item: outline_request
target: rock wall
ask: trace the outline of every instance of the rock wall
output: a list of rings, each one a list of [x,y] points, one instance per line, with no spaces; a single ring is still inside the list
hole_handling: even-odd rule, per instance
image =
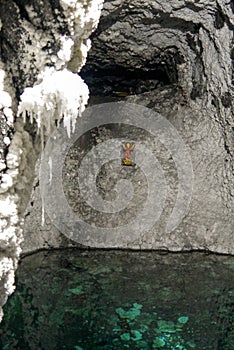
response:
[[[100,16],[102,1],[75,1],[71,0],[51,1],[44,0],[39,2],[32,0],[23,1],[19,0],[3,0],[0,4],[1,26],[0,107],[0,132],[1,152],[0,156],[1,178],[0,215],[0,306],[6,302],[7,296],[14,291],[14,276],[21,250],[20,245],[23,239],[22,231],[26,206],[29,201],[35,174],[34,168],[41,151],[41,147],[49,136],[62,114],[55,113],[56,106],[60,99],[57,86],[59,82],[58,76],[62,74],[68,81],[75,80],[77,91],[74,101],[77,103],[76,110],[83,109],[88,97],[88,88],[75,73],[79,72],[85,61],[90,45],[89,36],[96,27]],[[49,92],[43,89],[52,78],[53,86]],[[57,97],[49,106],[48,101],[52,95],[54,99],[55,93]],[[20,95],[22,102],[17,114]],[[2,309],[0,308],[0,320],[2,316]]]
[[[175,167],[165,150],[152,148],[161,162],[169,186],[168,199],[162,216],[156,227],[134,241],[116,245],[120,248],[185,250],[202,249],[223,253],[234,254],[233,235],[234,214],[233,171],[234,134],[233,113],[233,45],[234,8],[232,2],[224,0],[200,1],[175,0],[171,1],[112,0],[105,2],[99,27],[92,38],[93,46],[86,64],[81,74],[90,86],[94,101],[103,102],[122,99],[147,106],[163,115],[179,132],[185,142],[190,148],[194,174],[194,190],[189,212],[176,230],[170,233],[165,233],[165,224],[175,202],[177,177]],[[63,73],[68,85],[72,78],[70,73],[79,71],[84,64],[90,45],[89,36],[97,24],[101,7],[101,1],[75,1],[71,0],[41,1],[2,0],[0,4],[1,28],[0,118],[1,126],[1,191],[0,206],[1,212],[0,305],[4,304],[7,296],[13,291],[14,275],[21,249],[23,226],[25,217],[23,252],[52,247],[69,246],[73,244],[56,229],[45,214],[45,225],[41,227],[41,206],[38,182],[34,170],[42,146],[63,114],[64,108],[57,114],[57,104],[62,101],[65,108],[63,87],[58,73]],[[87,100],[87,91],[80,79],[74,99],[82,111]],[[103,128],[95,131],[92,140],[93,144],[116,135],[117,131]],[[72,188],[71,204],[77,207],[76,189]],[[152,141],[145,135],[139,135],[152,147]],[[74,161],[71,156],[68,167],[72,172]],[[106,184],[105,174],[100,181],[100,188]],[[46,88],[51,80],[55,82],[51,88]],[[65,125],[71,123],[69,117]]]
[[[154,152],[161,163],[168,184],[168,199],[161,218],[152,230],[130,242],[118,242],[114,247],[140,249],[168,249],[173,251],[186,250],[204,250],[230,254],[234,254],[233,233],[234,222],[233,163],[233,126],[233,42],[234,8],[232,2],[224,0],[201,1],[144,1],[138,0],[132,1],[113,0],[105,2],[98,28],[92,38],[93,44],[86,64],[81,73],[88,84],[93,96],[92,103],[120,100],[144,105],[163,115],[179,132],[190,151],[193,166],[194,178],[193,193],[188,214],[177,228],[172,233],[166,233],[165,225],[175,202],[178,180],[174,162],[170,162],[170,154],[152,144],[151,140],[144,134],[138,133]],[[25,252],[43,247],[52,247],[67,246],[72,244],[52,225],[48,216],[44,227],[39,226],[41,209],[38,187],[34,194],[34,199],[28,207],[28,215],[26,219],[25,232],[26,239],[23,248]],[[118,131],[101,129],[94,131],[93,146],[105,139],[118,136]],[[76,181],[74,177],[70,184],[70,202],[73,209],[79,207],[79,194],[74,185]],[[67,165],[71,174],[75,167],[77,158],[71,158]],[[112,173],[107,171],[103,176],[100,189]],[[135,175],[130,177],[133,182],[139,179]],[[116,166],[113,173],[121,174]],[[103,247],[110,247],[104,240]]]
[[[193,165],[194,179],[193,196],[188,214],[178,228],[169,234],[165,233],[165,224],[163,220],[150,232],[133,244],[137,248],[159,248],[163,247],[173,250],[204,249],[224,253],[233,253],[234,202],[233,191],[233,140],[233,40],[234,10],[233,4],[228,1],[146,1],[106,1],[98,29],[93,38],[93,47],[84,70],[87,83],[92,82],[91,72],[95,72],[95,76],[100,88],[101,75],[116,77],[117,70],[126,76],[136,73],[137,78],[145,76],[144,84],[151,84],[146,92],[136,91],[136,78],[130,88],[123,79],[117,87],[126,93],[125,101],[143,104],[160,113],[173,124],[189,147]],[[113,96],[118,93],[116,86],[112,90],[109,83],[106,79],[102,87],[106,95]],[[176,189],[171,188],[168,194],[171,198],[165,209],[169,212],[173,209],[173,193]],[[164,163],[164,170],[170,167],[168,160],[163,160],[162,153],[157,156]],[[176,182],[175,174],[171,180]]]

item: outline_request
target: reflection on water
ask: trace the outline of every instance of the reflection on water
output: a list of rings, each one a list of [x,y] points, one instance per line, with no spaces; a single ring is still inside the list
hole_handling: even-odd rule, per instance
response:
[[[207,255],[200,253],[172,254],[162,255],[152,252],[98,251],[62,250],[64,251],[42,252],[23,258],[17,274],[17,290],[10,298],[4,309],[5,315],[1,328],[0,348],[4,350],[118,350],[129,349],[150,350],[154,349],[175,350],[234,350],[234,257]]]

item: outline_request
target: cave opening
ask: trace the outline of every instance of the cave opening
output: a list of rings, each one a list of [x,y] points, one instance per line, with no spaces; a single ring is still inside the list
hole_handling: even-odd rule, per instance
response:
[[[107,57],[104,64],[97,59],[95,61],[95,44],[88,58],[86,64],[81,71],[80,74],[89,87],[91,96],[109,96],[123,98],[132,95],[137,95],[148,92],[171,85],[177,85],[178,80],[177,65],[183,63],[183,58],[176,48],[169,48],[155,56],[151,62],[145,61],[140,58],[135,66],[129,65],[123,65],[116,63],[118,57],[114,57],[115,53],[109,53],[108,62]],[[105,51],[103,47],[103,56],[105,56]]]
[[[136,95],[151,91],[163,86],[175,83],[175,77],[169,74],[168,68],[165,64],[161,64],[154,68],[139,69],[138,67],[134,69],[117,65],[112,65],[104,67],[93,67],[87,64],[81,73],[82,78],[85,80],[89,87],[91,95],[110,96],[124,97],[130,95]]]

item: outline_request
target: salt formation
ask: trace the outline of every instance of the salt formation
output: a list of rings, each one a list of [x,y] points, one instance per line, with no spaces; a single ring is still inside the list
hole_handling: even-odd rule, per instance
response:
[[[5,171],[1,176],[0,199],[0,275],[0,305],[4,304],[7,300],[7,296],[11,294],[14,290],[14,273],[20,253],[20,244],[22,240],[22,233],[19,229],[16,235],[14,225],[18,223],[19,219],[17,211],[16,202],[19,197],[10,192],[10,190],[13,186],[14,180],[14,168],[12,163],[17,162],[17,156],[15,155],[13,160],[11,157],[11,153],[8,153],[6,163],[1,160],[0,167],[1,172]],[[7,126],[12,128],[13,124],[12,99],[8,92],[4,91],[4,82],[5,72],[0,69],[0,107],[1,115],[6,121]],[[2,139],[6,146],[9,146],[9,137],[6,136]],[[0,307],[0,320],[2,316],[2,311]]]
[[[71,126],[74,132],[77,117],[83,112],[88,100],[89,91],[87,86],[79,76],[65,69],[61,71],[56,71],[53,69],[48,69],[41,75],[42,81],[40,84],[25,89],[21,97],[21,101],[19,105],[18,114],[19,116],[23,115],[24,121],[25,123],[27,114],[30,116],[31,122],[35,119],[39,129],[44,130],[44,128],[48,135],[55,124],[55,120],[59,120],[63,118],[64,126],[66,127],[68,135],[70,138]]]
[[[64,124],[69,135],[74,130],[76,119],[82,112],[88,99],[88,89],[84,82],[77,74],[84,63],[90,46],[89,36],[96,27],[100,16],[103,0],[80,0],[72,1],[64,0],[54,3],[46,0],[38,5],[38,1],[31,1],[30,5],[6,0],[2,0],[0,4],[2,44],[2,59],[0,75],[0,116],[5,125],[5,129],[1,126],[1,130],[4,148],[2,158],[0,162],[1,178],[0,207],[0,321],[2,317],[2,308],[7,298],[14,290],[14,274],[21,251],[23,220],[27,204],[29,200],[35,175],[34,168],[41,151],[40,138],[45,136],[44,142],[53,130],[56,120],[64,118]],[[17,113],[18,98],[20,94],[21,100]]]

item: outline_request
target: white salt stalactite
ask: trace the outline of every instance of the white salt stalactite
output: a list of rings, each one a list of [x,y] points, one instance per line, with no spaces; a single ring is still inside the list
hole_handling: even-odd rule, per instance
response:
[[[61,71],[56,71],[53,69],[47,69],[42,76],[42,82],[31,88],[26,88],[21,96],[21,101],[18,110],[18,116],[28,114],[31,119],[35,119],[39,129],[45,128],[47,135],[49,135],[51,131],[51,126],[55,124],[55,120],[60,120],[64,117],[64,126],[66,127],[68,135],[70,138],[71,128],[74,132],[76,122],[79,112],[83,112],[87,103],[89,95],[88,87],[78,75],[65,69]]]
[[[45,207],[43,197],[42,199],[42,205],[41,220],[41,226],[44,226],[45,224]]]
[[[22,115],[26,120],[25,116],[29,115],[31,123],[35,120],[40,131],[41,143],[42,150],[43,150],[46,139],[51,133],[51,128],[56,125],[56,120],[60,121],[63,117],[63,124],[67,131],[68,137],[70,137],[71,133],[75,131],[76,120],[84,109],[89,97],[89,91],[87,86],[79,76],[65,69],[61,71],[56,71],[53,69],[47,69],[42,76],[42,81],[33,87],[26,88],[21,96],[21,101],[18,108],[18,116]],[[45,213],[44,204],[42,198],[42,216],[41,223],[43,227],[45,223]],[[50,183],[52,180],[52,161],[48,164],[50,168]]]
[[[52,179],[52,159],[50,156],[48,161],[49,171],[49,182],[51,185]]]

